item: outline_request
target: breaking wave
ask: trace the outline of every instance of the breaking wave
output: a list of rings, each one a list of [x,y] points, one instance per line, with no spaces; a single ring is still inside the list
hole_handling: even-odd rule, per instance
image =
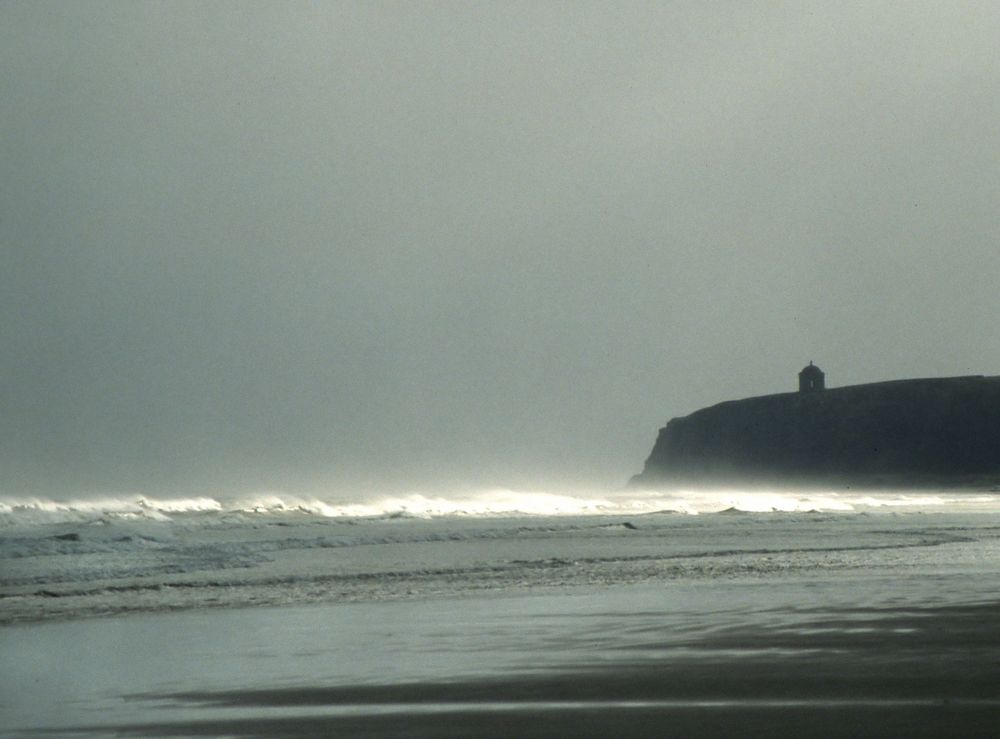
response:
[[[996,516],[963,514],[1000,511],[996,495],[914,492],[877,493],[720,490],[534,492],[489,490],[456,494],[411,493],[359,501],[281,494],[169,497],[130,496],[70,499],[0,497],[0,623],[130,612],[452,596],[484,591],[503,593],[539,588],[592,587],[628,583],[761,578],[870,568],[874,562],[910,568],[925,561],[939,569],[981,538],[997,539]]]
[[[503,488],[456,494],[417,492],[352,501],[330,497],[267,493],[238,496],[151,497],[143,495],[70,498],[65,500],[36,497],[0,497],[0,526],[121,520],[169,521],[178,518],[247,515],[300,515],[352,519],[467,517],[471,518],[609,515],[639,515],[649,513],[672,512],[692,515],[730,511],[754,513],[789,512],[858,512],[875,509],[920,510],[992,510],[1000,508],[1000,496],[992,493],[969,493],[914,491],[857,492],[843,491],[690,490],[652,491],[516,491]]]

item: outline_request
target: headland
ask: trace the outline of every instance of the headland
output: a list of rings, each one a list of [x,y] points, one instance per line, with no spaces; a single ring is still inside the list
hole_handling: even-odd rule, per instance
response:
[[[990,489],[1000,485],[1000,375],[898,380],[826,389],[822,372],[811,363],[800,373],[799,391],[724,402],[669,421],[661,430],[642,472],[629,482],[636,486],[740,484],[875,487],[930,487]]]

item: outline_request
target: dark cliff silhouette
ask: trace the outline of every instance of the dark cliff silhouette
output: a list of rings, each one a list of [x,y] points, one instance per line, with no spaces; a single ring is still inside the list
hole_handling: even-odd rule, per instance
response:
[[[672,420],[662,428],[642,473],[632,479],[632,485],[651,486],[670,484],[844,484],[860,486],[912,486],[987,487],[1000,484],[1000,377],[971,376],[950,378],[901,380],[825,389],[823,373],[811,363],[800,374],[800,391],[724,402]]]

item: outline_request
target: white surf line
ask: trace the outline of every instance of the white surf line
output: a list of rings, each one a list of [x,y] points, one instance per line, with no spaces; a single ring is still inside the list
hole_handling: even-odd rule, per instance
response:
[[[671,700],[515,701],[373,703],[318,706],[249,706],[229,707],[160,705],[156,707],[170,713],[173,721],[179,712],[193,719],[212,720],[269,718],[357,717],[375,715],[474,713],[597,710],[620,709],[633,710],[656,709],[674,710],[685,709],[739,710],[748,709],[782,710],[792,708],[830,709],[853,708],[902,708],[933,707],[964,708],[1000,707],[1000,699],[957,698],[942,696],[941,698],[913,699],[900,698],[816,699],[711,699]]]
[[[950,709],[1000,707],[1000,699],[970,699],[944,697],[937,699],[790,699],[732,700],[728,699],[589,701],[518,701],[350,704],[311,707],[297,706],[274,707],[262,706],[217,707],[168,704],[155,705],[160,720],[153,722],[137,721],[126,716],[112,722],[62,728],[56,725],[29,727],[16,730],[25,735],[63,733],[89,733],[120,730],[125,725],[131,731],[151,724],[165,731],[176,725],[180,735],[184,735],[183,729],[189,722],[238,721],[265,719],[359,718],[384,716],[441,715],[471,713],[561,712],[607,710],[668,710],[701,709],[716,711],[732,711],[749,709],[784,710],[791,708],[822,710],[868,708],[945,708]]]

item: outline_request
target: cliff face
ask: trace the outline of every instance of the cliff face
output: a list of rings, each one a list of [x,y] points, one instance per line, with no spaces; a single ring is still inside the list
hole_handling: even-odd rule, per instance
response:
[[[662,428],[642,473],[631,480],[633,484],[791,483],[901,485],[926,484],[964,485],[1000,483],[1000,377],[974,377],[904,380],[845,387],[807,393],[789,393],[725,402],[673,420]]]

